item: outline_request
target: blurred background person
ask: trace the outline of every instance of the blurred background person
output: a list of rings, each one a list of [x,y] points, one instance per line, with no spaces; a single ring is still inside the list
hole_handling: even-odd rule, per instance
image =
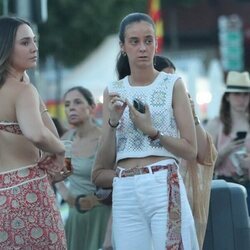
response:
[[[91,180],[91,174],[100,135],[101,135],[101,130],[96,124],[93,119],[93,115],[95,104],[92,93],[87,88],[77,86],[68,90],[64,96],[64,101],[65,111],[68,122],[72,127],[61,138],[70,140],[73,142],[72,147],[72,156],[71,160],[72,166],[72,173],[67,179],[69,185],[67,186],[63,181],[56,184],[57,189],[63,199],[69,204],[69,212],[65,227],[68,247],[69,250],[80,250],[84,249],[89,250],[96,250],[102,247],[103,242],[106,230],[107,223],[110,212],[110,208],[99,203],[95,195],[96,187]]]
[[[38,50],[36,42],[36,38],[28,22],[16,17],[1,17],[0,22],[0,160],[0,195],[1,199],[0,206],[0,249],[30,249],[31,247],[35,249],[66,249],[66,243],[62,220],[48,177],[46,170],[63,170],[64,154],[64,147],[58,138],[57,131],[49,114],[35,87],[30,83],[25,71],[36,66],[37,62]]]
[[[196,160],[190,161],[182,159],[180,166],[180,172],[183,178],[186,188],[189,200],[190,205],[192,209],[193,214],[196,226],[196,229],[200,247],[201,250],[202,248],[206,230],[210,197],[211,185],[213,174],[215,162],[217,154],[216,150],[211,137],[205,130],[202,126],[196,113],[194,103],[190,95],[188,95],[195,125],[195,129],[198,148],[198,151]],[[155,55],[154,60],[154,67],[159,71],[165,71],[163,72],[174,74],[176,70],[175,66],[171,60],[164,56],[159,55]]]
[[[226,89],[224,95],[222,96],[219,116],[209,121],[206,128],[212,136],[218,152],[218,157],[215,166],[215,179],[223,179],[227,181],[242,184],[247,190],[248,195],[247,200],[249,212],[250,212],[250,159],[249,161],[250,143],[249,125],[250,123],[250,80],[248,72],[241,72],[231,71],[227,73],[226,84]]]

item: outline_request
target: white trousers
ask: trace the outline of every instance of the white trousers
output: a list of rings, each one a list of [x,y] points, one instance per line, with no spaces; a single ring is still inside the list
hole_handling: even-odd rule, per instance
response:
[[[113,206],[112,210],[113,214],[113,242],[115,250],[153,250],[166,250],[167,233],[168,203],[168,191],[167,174],[168,170],[163,170],[150,174],[137,175],[130,177],[125,177],[123,178],[115,177],[113,181]],[[181,234],[184,250],[199,250],[195,229],[194,222],[183,182],[179,174],[178,173],[179,178],[181,207]],[[165,165],[173,163],[173,160],[164,160],[151,165]]]

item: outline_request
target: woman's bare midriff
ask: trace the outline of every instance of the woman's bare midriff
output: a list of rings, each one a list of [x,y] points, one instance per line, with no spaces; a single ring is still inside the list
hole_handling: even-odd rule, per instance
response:
[[[155,156],[147,156],[149,157],[139,158],[129,158],[120,160],[117,164],[117,166],[127,169],[132,168],[137,168],[149,165],[157,162],[160,161],[168,159],[174,159],[169,157]]]

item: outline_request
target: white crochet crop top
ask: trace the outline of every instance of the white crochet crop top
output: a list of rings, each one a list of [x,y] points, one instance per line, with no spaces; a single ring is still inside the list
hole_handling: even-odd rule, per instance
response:
[[[172,104],[172,97],[174,84],[179,77],[175,74],[169,74],[162,72],[160,72],[154,81],[149,86],[130,86],[127,76],[119,81],[113,82],[107,86],[109,93],[114,92],[120,94],[121,98],[126,98],[132,103],[133,99],[137,98],[149,105],[153,126],[165,135],[167,135],[178,138],[179,137],[179,133],[173,113]],[[168,151],[160,144],[158,140],[152,141],[138,129],[136,129],[129,117],[128,107],[126,108],[120,121],[120,123],[116,131],[117,155],[116,161],[127,158],[139,158],[152,155],[157,156],[164,156],[173,158],[179,160],[177,156]]]

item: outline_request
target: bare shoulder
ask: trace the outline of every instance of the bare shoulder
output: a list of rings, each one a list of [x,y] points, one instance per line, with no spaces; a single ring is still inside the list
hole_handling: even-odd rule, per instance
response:
[[[18,93],[23,94],[27,94],[25,93],[34,94],[38,94],[36,87],[32,84],[28,84],[25,83],[21,84],[20,85],[20,92]]]
[[[186,87],[183,81],[179,76],[175,81],[173,89],[173,94],[174,96],[178,96],[179,98],[183,96],[184,95],[186,96],[187,95],[186,92],[187,92]]]

